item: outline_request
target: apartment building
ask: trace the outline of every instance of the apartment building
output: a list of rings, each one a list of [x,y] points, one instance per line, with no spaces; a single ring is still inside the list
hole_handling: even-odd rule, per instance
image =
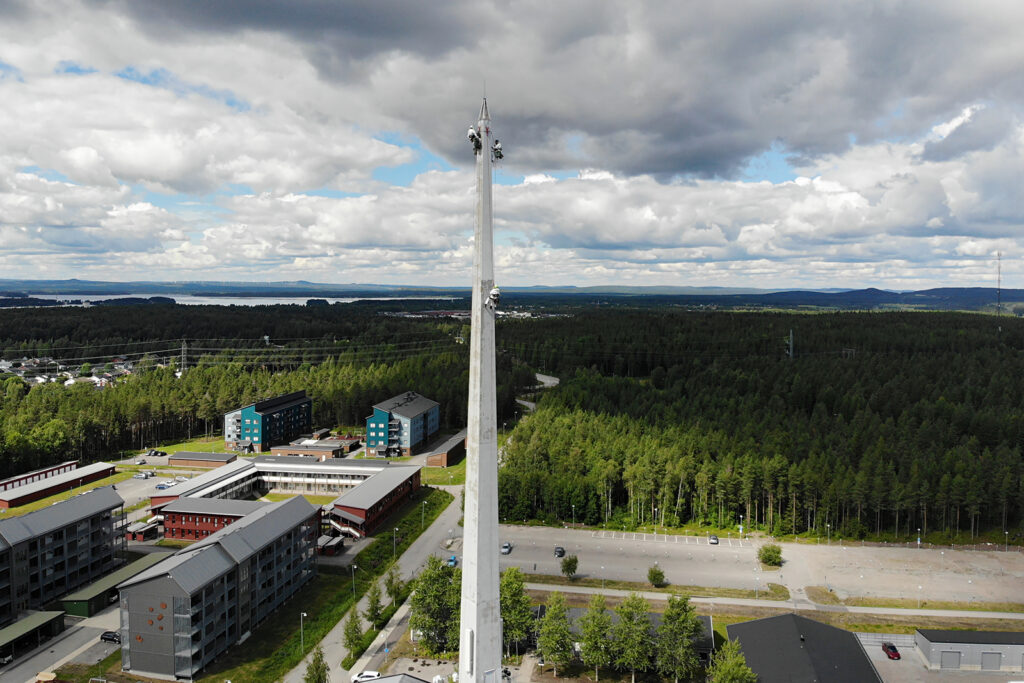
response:
[[[245,638],[316,573],[315,555],[320,511],[300,496],[265,506],[119,585],[120,597],[122,669],[144,676],[191,679],[226,649]]]
[[[22,516],[0,521],[0,625],[13,621],[19,611],[40,608],[64,595],[109,573],[115,566],[115,550],[123,541],[122,535],[114,533],[114,512],[123,506],[123,500],[112,487],[102,487]]]

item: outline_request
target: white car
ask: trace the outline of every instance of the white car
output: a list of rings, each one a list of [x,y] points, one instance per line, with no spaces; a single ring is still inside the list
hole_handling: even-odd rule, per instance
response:
[[[182,476],[183,475],[179,475],[174,478],[178,482],[184,482],[188,481],[188,477]]]
[[[369,681],[375,679],[380,678],[381,676],[380,672],[374,671],[364,671],[359,673],[352,677],[352,683],[361,683],[365,681]]]

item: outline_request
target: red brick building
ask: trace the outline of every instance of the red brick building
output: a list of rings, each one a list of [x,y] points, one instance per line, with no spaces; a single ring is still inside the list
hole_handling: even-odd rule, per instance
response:
[[[331,524],[337,530],[359,537],[372,533],[396,508],[408,500],[411,495],[421,487],[421,468],[417,466],[393,466],[383,470],[369,478],[358,486],[344,493],[332,503],[333,507]]]
[[[163,506],[161,513],[163,517],[164,538],[193,541],[205,538],[268,504],[254,501],[246,501],[206,498],[180,498]]]

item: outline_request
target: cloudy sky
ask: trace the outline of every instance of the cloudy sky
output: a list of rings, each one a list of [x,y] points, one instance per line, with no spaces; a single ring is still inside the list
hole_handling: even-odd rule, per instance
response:
[[[6,0],[0,4],[0,277],[119,280],[303,280],[338,283],[469,285],[472,256],[473,157],[464,137],[485,92],[506,157],[495,172],[496,279],[504,285],[671,285],[766,287],[866,287],[996,286],[996,254],[1001,251],[1004,287],[1024,287],[1024,71],[1024,3],[943,1],[643,2],[472,0],[447,2],[307,0],[193,3],[176,0]]]

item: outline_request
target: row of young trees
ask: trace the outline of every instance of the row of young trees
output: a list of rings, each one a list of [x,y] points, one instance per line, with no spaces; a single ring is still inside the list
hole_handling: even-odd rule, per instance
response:
[[[520,569],[511,567],[501,573],[500,590],[503,643],[506,652],[528,646],[534,639],[538,650],[554,667],[555,675],[578,658],[586,667],[593,667],[597,681],[601,670],[629,671],[634,681],[637,672],[652,671],[678,682],[699,679],[705,672],[694,647],[704,636],[704,628],[687,597],[671,595],[657,627],[652,629],[650,603],[633,593],[612,611],[607,610],[604,595],[593,595],[588,610],[573,628],[565,600],[561,593],[553,592],[543,609],[535,610],[525,592],[523,575]],[[410,627],[420,633],[420,644],[430,654],[457,652],[459,645],[460,625],[461,570],[449,566],[436,556],[431,556],[415,582],[415,591],[411,596]],[[736,657],[747,671],[740,652],[734,646],[708,671],[713,677],[718,666],[723,672],[736,670]],[[750,677],[726,677],[712,678],[722,683],[756,681],[751,672]]]
[[[569,519],[572,513],[587,524],[638,525],[755,525],[773,532],[903,539],[936,531],[945,538],[969,539],[987,532],[992,539],[1020,539],[1024,514],[1024,388],[1010,378],[1024,371],[1024,353],[1018,345],[1022,321],[953,314],[854,314],[805,316],[721,315],[662,316],[613,312],[602,317],[599,333],[591,329],[594,316],[580,316],[573,330],[560,321],[537,323],[547,346],[559,342],[585,358],[583,338],[615,343],[629,333],[656,350],[653,362],[664,362],[675,352],[679,361],[667,368],[655,365],[647,377],[608,375],[608,367],[577,367],[516,430],[505,450],[500,482],[501,512],[507,518]],[[798,323],[809,348],[793,357],[754,354],[759,338]],[[726,351],[747,348],[748,353],[714,353],[716,339]],[[826,353],[832,343],[837,349],[859,347],[855,353]],[[681,349],[691,342],[696,351],[688,358]],[[560,330],[567,338],[558,340],[544,334]]]

